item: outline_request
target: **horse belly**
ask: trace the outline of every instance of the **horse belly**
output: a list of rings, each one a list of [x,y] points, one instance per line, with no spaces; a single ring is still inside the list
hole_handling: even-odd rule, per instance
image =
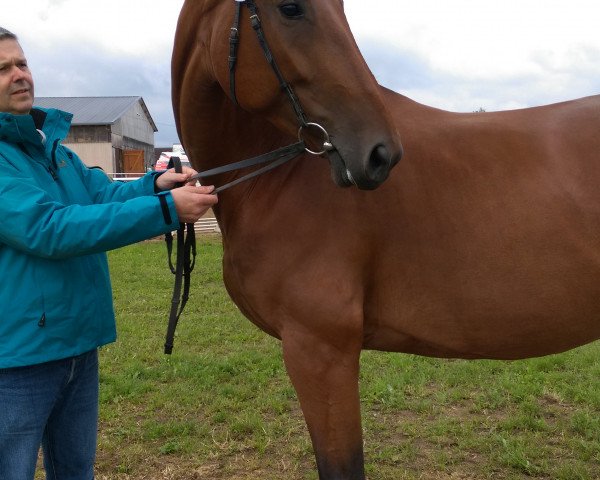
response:
[[[596,326],[581,328],[577,318],[569,318],[561,322],[552,322],[552,328],[545,329],[546,319],[525,318],[518,322],[497,318],[477,319],[458,322],[453,319],[436,318],[429,321],[427,325],[423,325],[418,329],[410,328],[405,332],[388,322],[378,326],[377,331],[372,333],[366,338],[363,348],[382,351],[390,351],[441,358],[484,359],[513,360],[543,356],[562,352],[600,339],[600,329]]]
[[[521,262],[515,262],[515,254],[503,257],[498,251],[485,255],[475,255],[472,263],[465,256],[451,261],[418,261],[380,265],[365,299],[365,348],[440,357],[516,359],[557,353],[600,339],[600,262],[594,252],[574,248],[571,252],[554,250],[536,255],[521,253]]]

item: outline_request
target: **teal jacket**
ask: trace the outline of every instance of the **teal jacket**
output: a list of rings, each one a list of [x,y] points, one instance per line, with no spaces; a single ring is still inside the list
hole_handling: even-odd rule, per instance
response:
[[[56,110],[33,109],[30,115],[0,114],[0,369],[37,364],[80,354],[115,340],[116,330],[106,251],[156,236],[177,228],[178,220],[172,196],[168,193],[155,194],[155,173],[129,183],[113,182],[100,170],[87,168],[74,153],[60,144],[70,128],[71,114]],[[45,143],[36,128],[45,132]]]

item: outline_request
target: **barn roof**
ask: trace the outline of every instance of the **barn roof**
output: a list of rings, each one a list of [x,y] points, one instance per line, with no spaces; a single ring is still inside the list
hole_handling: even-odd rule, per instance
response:
[[[112,125],[128,111],[136,102],[140,103],[151,125],[155,132],[158,130],[141,96],[118,96],[114,97],[36,97],[34,101],[34,106],[45,108],[53,108],[65,111],[73,114],[73,118],[72,125]]]

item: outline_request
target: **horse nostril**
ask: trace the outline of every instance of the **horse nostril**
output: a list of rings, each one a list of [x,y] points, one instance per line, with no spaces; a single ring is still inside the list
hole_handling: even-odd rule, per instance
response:
[[[383,145],[379,144],[372,150],[367,167],[367,174],[370,179],[381,181],[386,178],[392,165],[391,156],[387,148]]]

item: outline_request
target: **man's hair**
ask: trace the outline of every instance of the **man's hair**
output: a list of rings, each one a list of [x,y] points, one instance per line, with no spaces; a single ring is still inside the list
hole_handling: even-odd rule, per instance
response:
[[[13,40],[18,40],[17,36],[13,33],[6,29],[2,27],[0,27],[0,40],[12,39]]]

